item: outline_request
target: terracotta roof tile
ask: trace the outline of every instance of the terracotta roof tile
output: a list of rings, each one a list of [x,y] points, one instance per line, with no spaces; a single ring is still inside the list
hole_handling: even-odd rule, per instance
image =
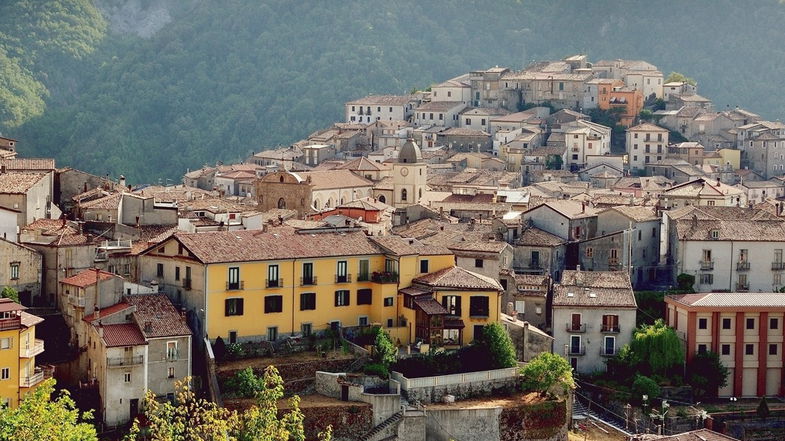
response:
[[[103,197],[85,202],[80,203],[80,207],[83,209],[103,209],[112,210],[118,208],[122,200],[122,194],[118,193],[114,193]]]
[[[501,291],[502,287],[498,281],[489,277],[469,271],[460,267],[450,267],[416,278],[412,282],[418,284],[427,286],[436,289],[469,289],[480,290]]]
[[[291,227],[281,227],[269,232],[253,231],[245,231],[190,233],[175,233],[174,238],[182,243],[196,258],[205,263],[237,262],[316,257],[366,255],[378,254],[380,251],[363,232],[335,233],[309,233],[299,234]]]
[[[0,173],[0,193],[13,194],[19,194],[26,193],[31,187],[39,182],[45,175],[44,173],[26,172],[18,172],[11,171],[4,173]]]
[[[115,314],[130,308],[131,306],[129,303],[121,302],[114,305],[99,310],[99,319]],[[95,312],[84,317],[83,316],[83,320],[88,322],[92,322],[96,320],[96,316]]]
[[[97,273],[100,274],[100,280],[102,281],[111,279],[120,276],[100,270],[97,272],[92,269],[86,269],[75,275],[62,280],[61,283],[82,288],[94,285],[97,279]]]
[[[537,246],[552,247],[561,245],[565,243],[565,241],[559,237],[535,227],[529,227],[524,229],[516,244],[526,246]]]
[[[125,302],[136,307],[136,311],[133,313],[136,323],[140,326],[145,337],[151,338],[192,335],[190,328],[186,324],[184,319],[176,309],[168,298],[163,294],[143,294],[127,296],[124,299]],[[145,330],[145,325],[148,321],[151,325],[150,331]]]
[[[343,169],[334,169],[334,170],[299,172],[295,175],[305,180],[310,176],[313,190],[346,188],[361,187],[372,187],[374,184],[370,181],[353,173],[352,171]]]
[[[415,298],[414,301],[415,305],[419,307],[426,315],[443,315],[449,312],[438,302],[430,296],[422,296],[424,297]]]
[[[565,270],[560,283],[554,285],[553,294],[553,306],[615,307],[636,308],[637,305],[628,274],[624,271],[583,271]]]
[[[730,441],[740,441],[739,439],[704,428],[697,430],[669,436],[657,436],[656,438],[652,438],[651,441]]]
[[[431,244],[427,244],[422,241],[412,238],[406,238],[395,235],[389,235],[387,236],[379,236],[370,238],[373,242],[386,252],[392,254],[400,256],[411,255],[447,255],[452,254],[448,248]]]
[[[127,346],[146,345],[147,342],[136,324],[109,324],[107,325],[103,325],[103,339],[107,347],[118,347]]]
[[[764,307],[781,308],[785,307],[785,293],[773,292],[775,293],[703,293],[666,296],[671,300],[689,306],[724,307]]]

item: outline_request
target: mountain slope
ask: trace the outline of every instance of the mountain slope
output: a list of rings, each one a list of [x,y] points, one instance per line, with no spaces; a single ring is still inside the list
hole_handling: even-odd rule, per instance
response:
[[[115,1],[102,0],[100,5],[110,21],[110,30],[91,55],[80,54],[80,65],[61,59],[22,65],[22,73],[45,85],[51,96],[31,88],[29,103],[32,109],[15,117],[24,125],[6,124],[4,132],[21,140],[20,149],[27,155],[54,155],[60,164],[76,166],[98,174],[125,174],[133,183],[165,177],[176,179],[186,170],[219,160],[237,160],[254,151],[296,141],[342,117],[343,102],[370,93],[402,93],[414,87],[424,87],[472,69],[503,65],[518,69],[534,59],[559,58],[583,51],[593,60],[604,58],[638,58],[657,64],[665,74],[675,69],[699,80],[700,93],[715,99],[715,106],[740,105],[774,119],[785,113],[785,90],[781,87],[785,72],[785,36],[779,25],[785,21],[785,7],[774,0],[750,1],[717,0],[645,2],[600,0],[581,3],[565,0],[542,2],[437,0],[426,2],[389,0],[297,2],[281,0],[228,0],[220,3],[192,0],[165,3],[136,0],[132,11]],[[0,73],[5,67],[0,49]]]

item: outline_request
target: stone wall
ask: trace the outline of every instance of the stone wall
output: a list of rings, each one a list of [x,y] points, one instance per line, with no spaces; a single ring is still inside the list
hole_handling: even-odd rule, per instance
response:
[[[446,394],[453,395],[457,400],[489,395],[498,390],[512,390],[518,383],[518,372],[516,368],[494,370],[451,375],[407,379],[397,372],[392,372],[391,377],[401,383],[402,394],[410,400],[425,403],[441,402]]]
[[[386,381],[375,377],[355,375],[351,376],[343,374],[324,372],[316,372],[315,389],[317,393],[341,400],[342,387],[346,386],[348,390],[348,400],[362,402],[370,404],[373,410],[373,421],[374,427],[401,410],[400,384],[394,380]],[[369,393],[364,392],[366,388],[382,388],[383,385],[390,392],[385,394]]]
[[[427,410],[426,429],[426,439],[436,441],[449,441],[453,439],[459,439],[463,441],[492,441],[501,440],[501,435],[499,421],[502,410],[499,406],[491,408],[467,409],[451,409]]]
[[[373,426],[373,418],[371,406],[365,403],[347,403],[347,406],[335,406],[301,407],[304,417],[304,427],[307,440],[317,440],[317,434],[328,426],[332,426],[334,440],[356,440],[359,436],[368,432]]]

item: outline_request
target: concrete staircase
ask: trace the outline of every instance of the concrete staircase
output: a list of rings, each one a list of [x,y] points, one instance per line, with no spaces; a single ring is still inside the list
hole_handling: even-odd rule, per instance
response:
[[[403,419],[403,411],[399,411],[370,430],[370,431],[359,438],[360,441],[382,441],[393,440],[397,438],[396,433],[397,424]]]
[[[602,422],[606,425],[612,427],[621,433],[628,437],[634,435],[625,428],[625,421],[618,416],[599,410],[595,410],[588,408],[582,400],[576,398],[573,407],[573,419],[588,419]]]

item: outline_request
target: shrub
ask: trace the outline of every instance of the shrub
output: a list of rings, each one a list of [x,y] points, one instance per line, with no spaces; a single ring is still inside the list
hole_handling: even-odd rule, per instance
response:
[[[381,363],[371,363],[364,365],[363,372],[368,375],[374,375],[385,379],[389,378],[389,372],[388,367]]]
[[[251,398],[255,397],[265,389],[264,378],[256,376],[252,368],[249,367],[238,372],[226,382],[229,389],[237,396],[245,398]]]
[[[536,392],[543,396],[556,393],[560,395],[565,394],[571,389],[575,388],[574,377],[573,379],[572,368],[564,358],[558,355],[550,353],[542,353],[533,359],[520,370],[523,378],[522,387],[525,392]]]
[[[373,356],[374,360],[388,367],[390,364],[395,362],[397,358],[397,350],[390,338],[388,333],[380,328],[376,328],[376,336],[374,342],[374,352]]]
[[[224,360],[226,353],[226,345],[222,338],[219,336],[215,341],[213,345],[213,352],[216,359],[220,361]]]
[[[655,381],[648,377],[641,375],[636,375],[632,385],[631,397],[631,401],[637,404],[641,404],[643,395],[647,395],[651,404],[651,400],[659,396],[661,392],[659,385]]]
[[[226,357],[229,359],[240,359],[245,356],[245,352],[241,344],[235,343],[231,343],[226,346]]]
[[[682,273],[677,276],[677,285],[680,290],[684,290],[690,292],[694,292],[693,288],[695,281],[695,277],[696,276],[684,273]]]
[[[766,400],[766,396],[762,397],[757,408],[756,412],[759,418],[765,419],[770,415],[770,411]]]

